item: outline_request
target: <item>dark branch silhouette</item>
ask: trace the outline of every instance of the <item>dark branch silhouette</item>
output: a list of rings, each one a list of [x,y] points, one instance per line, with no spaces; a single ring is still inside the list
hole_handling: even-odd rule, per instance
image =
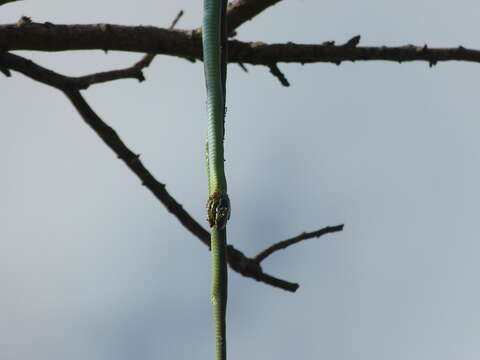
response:
[[[10,69],[19,72],[32,79],[56,88],[64,93],[84,120],[155,196],[180,222],[187,229],[205,244],[210,247],[210,234],[165,190],[165,185],[159,182],[145,167],[138,156],[124,144],[116,132],[100,118],[84,99],[79,91],[95,84],[122,79],[132,78],[141,81],[145,80],[142,70],[150,64],[156,55],[174,56],[191,61],[202,60],[201,29],[183,30],[173,29],[184,12],[179,12],[169,29],[147,26],[126,26],[110,24],[58,25],[50,23],[36,23],[24,16],[15,24],[0,25],[0,71],[7,76],[11,76]],[[357,35],[341,45],[335,45],[334,41],[312,44],[245,42],[234,40],[228,41],[228,62],[238,64],[246,71],[245,64],[266,66],[282,85],[288,86],[289,82],[278,67],[277,63],[331,63],[339,65],[344,61],[371,61],[378,60],[400,62],[423,61],[432,66],[441,61],[466,61],[480,63],[480,51],[459,46],[448,48],[430,48],[426,45],[421,46],[409,45],[393,47],[382,46],[378,47],[359,46],[361,36]],[[13,50],[62,51],[81,50],[92,50],[137,52],[145,54],[138,62],[127,68],[74,77],[65,76],[40,66],[25,58],[9,53]],[[248,257],[231,245],[228,246],[228,261],[231,268],[242,275],[288,291],[296,291],[298,284],[276,278],[263,272],[261,262],[275,252],[308,239],[343,230],[343,224],[324,228],[275,243],[252,258]],[[228,33],[233,36],[237,28],[281,0],[234,0],[228,6]],[[18,0],[0,0],[0,5]]]
[[[342,231],[344,226],[342,223],[341,225],[333,226],[326,227],[312,232],[306,232],[302,233],[295,237],[285,240],[281,241],[270,246],[266,249],[262,251],[253,258],[259,263],[275,252],[279,250],[284,249],[301,241],[317,237],[320,237],[326,234],[335,232]]]
[[[64,93],[84,120],[155,196],[180,222],[189,231],[206,245],[210,247],[210,234],[165,190],[165,185],[159,182],[145,167],[138,156],[124,144],[118,134],[98,116],[81,95],[80,90],[86,89],[91,85],[109,81],[131,78],[141,81],[145,79],[142,70],[150,64],[156,55],[176,56],[191,61],[202,60],[201,29],[185,30],[173,29],[184,12],[179,12],[169,29],[147,26],[126,26],[110,24],[70,25],[57,25],[50,23],[36,23],[24,16],[15,24],[0,25],[0,71],[7,76],[11,76],[10,69],[19,72],[32,79],[56,88]],[[393,47],[359,47],[360,36],[355,36],[342,45],[335,45],[334,40],[316,44],[297,44],[291,43],[269,44],[261,42],[244,42],[232,39],[228,43],[228,62],[238,64],[246,71],[245,64],[266,66],[282,85],[288,86],[289,82],[278,67],[277,63],[333,63],[339,65],[344,61],[369,61],[378,60],[399,62],[424,61],[432,66],[441,61],[459,61],[480,62],[480,51],[463,47],[437,48],[409,45]],[[145,54],[139,61],[128,68],[96,73],[79,77],[65,76],[40,66],[25,58],[9,53],[12,50],[64,51],[79,50],[92,50],[137,52]],[[228,261],[231,268],[246,277],[292,292],[297,290],[298,284],[276,278],[263,272],[261,262],[275,252],[308,239],[343,230],[343,224],[324,228],[275,243],[252,258],[248,257],[231,245],[228,246]],[[228,5],[227,23],[230,36],[234,35],[237,28],[281,0],[235,0]],[[0,0],[1,5],[18,0]]]
[[[228,6],[227,12],[228,20],[227,24],[228,30],[227,28],[228,33],[231,33],[245,22],[250,20],[269,7],[281,1],[282,0],[238,0],[231,2]]]
[[[0,0],[0,6],[8,3],[12,2],[21,1],[19,0]]]
[[[291,85],[285,76],[280,70],[277,65],[278,64],[273,64],[269,66],[270,70],[270,73],[280,81],[281,85],[288,87]]]
[[[40,66],[31,61],[20,56],[8,53],[0,54],[0,68],[7,68],[21,73],[30,78],[58,89],[64,93],[84,120],[97,134],[105,143],[126,165],[167,209],[171,213],[177,218],[182,225],[210,248],[210,234],[167,192],[165,185],[159,182],[145,167],[141,161],[138,154],[136,154],[125,145],[114,129],[104,122],[95,112],[80,93],[84,83],[77,79],[90,79],[96,76],[90,75],[79,78],[65,76]],[[244,276],[249,277],[261,282],[293,292],[298,288],[298,284],[279,279],[264,273],[260,265],[261,260],[249,258],[229,244],[228,249],[228,262],[231,268]]]
[[[79,50],[110,50],[168,55],[189,59],[202,59],[201,34],[195,30],[181,30],[165,29],[148,26],[127,26],[103,24],[87,25],[56,25],[49,23],[22,22],[21,24],[0,25],[0,48],[5,51],[16,50],[58,51]],[[318,44],[296,44],[292,43],[276,44],[269,44],[261,42],[243,42],[236,40],[229,40],[229,62],[256,65],[270,66],[275,63],[307,63],[328,62],[338,64],[344,61],[369,61],[378,60],[399,62],[424,61],[432,65],[442,61],[457,61],[480,62],[480,51],[459,46],[450,48],[430,48],[426,45],[420,46],[409,45],[393,47],[357,47],[360,37],[356,36],[345,44],[337,46],[331,41]]]

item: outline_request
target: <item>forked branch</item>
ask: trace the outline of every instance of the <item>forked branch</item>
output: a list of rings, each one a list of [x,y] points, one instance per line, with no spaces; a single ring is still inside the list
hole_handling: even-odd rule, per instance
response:
[[[97,134],[105,143],[126,165],[167,209],[171,213],[177,218],[182,225],[205,244],[210,247],[210,235],[167,191],[164,184],[160,183],[144,166],[139,155],[135,153],[126,146],[113,128],[104,122],[89,105],[81,94],[79,90],[84,88],[85,84],[93,84],[99,81],[87,81],[78,79],[96,79],[99,75],[89,75],[78,78],[65,76],[40,66],[32,61],[17,55],[4,53],[0,56],[0,69],[17,71],[30,78],[58,89],[64,93],[84,120]],[[289,282],[264,273],[260,265],[262,259],[254,258],[249,258],[229,244],[228,249],[228,262],[231,268],[244,276],[249,277],[261,282],[289,291],[297,291],[298,284]]]

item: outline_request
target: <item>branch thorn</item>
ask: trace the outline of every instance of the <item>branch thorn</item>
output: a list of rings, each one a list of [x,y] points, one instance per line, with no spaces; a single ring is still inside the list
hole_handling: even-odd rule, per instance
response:
[[[354,48],[359,44],[361,37],[362,36],[358,35],[353,37],[349,40],[343,45],[341,46],[348,48]]]
[[[269,67],[271,74],[277,78],[283,86],[288,87],[290,86],[290,84],[285,76],[280,70],[276,64],[277,63],[272,63],[274,64],[269,65]]]

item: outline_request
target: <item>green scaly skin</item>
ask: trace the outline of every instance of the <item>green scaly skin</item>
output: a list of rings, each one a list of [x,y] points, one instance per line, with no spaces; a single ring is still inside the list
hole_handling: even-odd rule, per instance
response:
[[[226,360],[226,324],[225,320],[227,299],[226,224],[230,215],[230,205],[227,193],[227,186],[224,168],[224,151],[223,146],[226,84],[226,28],[225,24],[227,0],[204,0],[202,38],[203,36],[203,53],[207,95],[208,128],[207,133],[206,158],[209,192],[209,196],[207,204],[208,212],[208,218],[211,229],[212,277],[212,288],[211,299],[213,308],[215,336],[215,351],[217,360]]]

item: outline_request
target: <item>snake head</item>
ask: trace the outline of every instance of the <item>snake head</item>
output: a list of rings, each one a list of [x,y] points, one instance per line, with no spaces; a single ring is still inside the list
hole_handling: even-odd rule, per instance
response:
[[[206,207],[207,209],[208,221],[211,227],[216,226],[218,230],[223,229],[226,225],[227,222],[230,217],[231,208],[229,199],[227,194],[219,191],[215,191],[212,195],[209,196]]]

